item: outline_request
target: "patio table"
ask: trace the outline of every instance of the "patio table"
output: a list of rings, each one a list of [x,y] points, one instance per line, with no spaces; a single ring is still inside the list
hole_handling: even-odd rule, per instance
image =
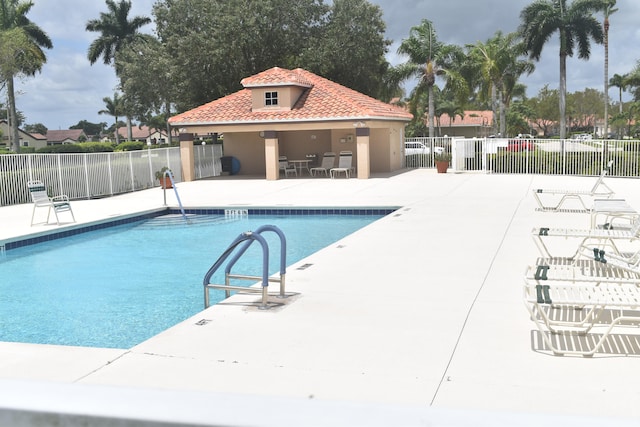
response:
[[[309,163],[311,162],[310,158],[305,160],[288,160],[289,163],[293,164],[296,169],[298,170],[298,174],[301,175],[304,168],[308,172],[306,173],[310,174],[309,167]]]

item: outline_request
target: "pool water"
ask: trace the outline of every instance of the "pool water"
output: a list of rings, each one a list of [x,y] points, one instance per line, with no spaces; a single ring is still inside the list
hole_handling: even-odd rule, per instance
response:
[[[189,222],[161,217],[98,230],[7,251],[0,259],[0,341],[113,348],[129,348],[197,313],[204,308],[202,280],[208,269],[240,234],[266,224],[274,225],[282,230],[287,240],[287,264],[290,265],[374,221],[382,215],[349,215],[259,216],[228,219],[223,216],[191,216]],[[262,276],[262,251],[260,245],[255,242],[233,268],[232,273]],[[280,254],[280,241],[275,233],[267,232],[262,234],[269,244],[270,275],[279,272]],[[224,291],[211,290],[211,304],[224,299]],[[211,283],[224,283],[224,268],[219,268]]]

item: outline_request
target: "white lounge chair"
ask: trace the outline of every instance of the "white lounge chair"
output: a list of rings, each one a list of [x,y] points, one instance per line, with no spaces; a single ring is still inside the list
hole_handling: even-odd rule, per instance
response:
[[[603,170],[593,187],[589,190],[533,189],[534,197],[539,206],[536,210],[548,212],[589,212],[594,199],[600,199],[609,198],[614,195],[614,191],[604,183],[604,179],[612,165],[612,159]],[[572,200],[577,202],[578,207],[570,208],[565,208],[565,203]]]
[[[336,155],[332,152],[324,152],[322,162],[320,166],[311,168],[310,171],[311,176],[316,176],[317,173],[324,173],[325,176],[329,177],[329,170],[333,168],[335,163],[335,159]]]
[[[582,229],[571,229],[559,228],[537,227],[532,230],[531,234],[534,241],[542,256],[551,258],[560,254],[550,251],[547,241],[560,238],[564,238],[564,240],[573,239],[577,241],[576,249],[574,254],[568,257],[575,258],[587,248],[587,254],[589,249],[597,248],[602,249],[606,248],[617,255],[623,255],[625,250],[620,244],[635,244],[640,241],[640,219],[628,225],[617,225],[605,224],[602,228]]]
[[[48,209],[46,224],[49,223],[50,214],[52,209],[56,218],[56,223],[60,226],[60,221],[58,215],[59,212],[69,212],[75,223],[75,219],[68,196],[64,195],[60,195],[53,197],[49,197],[45,186],[41,180],[34,180],[27,183],[33,203],[31,227],[34,223],[35,212],[38,207],[43,207]]]
[[[613,329],[620,325],[627,326],[631,321],[634,326],[640,325],[640,271],[637,264],[618,265],[599,259],[574,260],[566,258],[541,258],[532,266],[528,266],[524,276],[524,302],[540,333],[542,340],[547,347],[556,354],[577,354],[590,356],[602,348]],[[586,336],[595,327],[604,327],[603,335]],[[630,314],[624,310],[634,310]]]
[[[346,178],[350,178],[351,173],[354,169],[352,165],[352,158],[353,156],[351,151],[341,151],[339,154],[339,160],[338,167],[332,168],[330,170],[330,175],[333,179],[337,174],[344,173]]]
[[[535,322],[543,342],[554,354],[569,354],[591,356],[604,347],[610,352],[626,354],[632,348],[635,335],[619,339],[617,343],[607,345],[611,333],[617,326],[631,326],[640,324],[640,287],[631,283],[609,283],[596,286],[589,284],[570,284],[556,283],[544,284],[533,282],[526,282],[524,289],[524,301],[531,318]],[[620,346],[620,342],[627,344]]]
[[[287,157],[285,156],[280,156],[279,159],[279,170],[285,174],[285,177],[287,177],[291,174],[297,176],[297,171],[295,167],[295,165],[289,163]]]

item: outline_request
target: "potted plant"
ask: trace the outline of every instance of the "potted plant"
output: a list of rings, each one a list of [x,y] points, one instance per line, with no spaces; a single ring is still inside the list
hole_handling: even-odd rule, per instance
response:
[[[169,176],[165,176],[165,172],[168,171],[170,173],[172,173],[170,169],[168,167],[164,166],[161,169],[155,172],[155,176],[160,182],[161,188],[165,189],[172,188],[172,185],[171,180]]]
[[[451,154],[445,151],[446,152],[439,153],[435,153],[434,155],[434,159],[436,166],[437,172],[440,173],[446,173],[450,163],[451,159]]]

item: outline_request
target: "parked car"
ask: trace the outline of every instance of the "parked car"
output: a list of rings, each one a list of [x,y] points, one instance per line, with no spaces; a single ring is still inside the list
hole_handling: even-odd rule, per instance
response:
[[[573,136],[574,139],[584,141],[592,140],[593,136],[590,134],[577,134]]]
[[[525,138],[520,135],[518,137],[508,140],[508,144],[506,150],[511,152],[528,151],[534,151],[536,148],[532,138]]]
[[[418,142],[406,142],[405,145],[405,155],[426,154],[431,154],[430,147],[422,143]],[[434,146],[434,154],[442,154],[444,151],[444,147]]]

